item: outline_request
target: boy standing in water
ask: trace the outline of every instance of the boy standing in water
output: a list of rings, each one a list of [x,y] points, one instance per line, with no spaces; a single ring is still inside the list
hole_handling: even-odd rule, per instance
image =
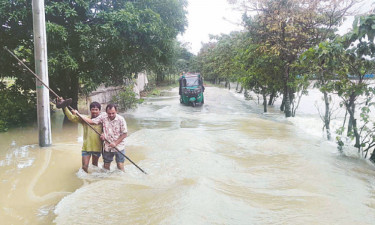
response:
[[[106,114],[102,114],[97,117],[92,119],[88,118],[84,118],[88,123],[93,124],[103,124],[103,133],[102,138],[108,140],[110,143],[105,142],[104,147],[103,155],[104,167],[105,169],[110,170],[110,165],[113,160],[114,156],[116,157],[117,168],[124,171],[124,166],[125,156],[124,158],[125,150],[125,139],[127,136],[127,125],[125,119],[121,116],[117,114],[117,109],[116,105],[112,104],[108,104],[106,108]],[[73,113],[78,113],[77,111],[73,111]],[[119,151],[114,148],[116,147]]]
[[[88,168],[91,156],[92,156],[92,165],[98,166],[98,161],[101,155],[102,146],[102,142],[99,135],[94,131],[78,116],[71,113],[67,107],[63,108],[65,114],[69,120],[75,123],[81,123],[83,127],[83,135],[82,158],[82,169],[88,174]],[[96,102],[92,102],[90,105],[90,117],[83,115],[82,117],[94,119],[100,115],[101,107],[100,103]],[[102,133],[102,124],[94,125],[92,127],[100,133]]]

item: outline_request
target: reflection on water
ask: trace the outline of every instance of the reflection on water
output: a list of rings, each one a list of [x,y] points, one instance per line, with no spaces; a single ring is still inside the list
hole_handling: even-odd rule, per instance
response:
[[[126,163],[125,173],[116,170],[114,165],[109,173],[100,167],[90,166],[88,175],[80,169],[81,129],[76,126],[63,127],[56,125],[53,129],[53,147],[38,148],[36,128],[16,129],[0,135],[0,191],[0,219],[11,224],[49,224],[53,221],[58,224],[91,224],[95,223],[114,224],[313,224],[372,224],[375,219],[375,167],[366,161],[353,157],[345,157],[337,153],[335,144],[300,130],[275,110],[270,109],[271,113],[259,114],[261,107],[245,102],[226,90],[207,86],[205,94],[205,105],[194,108],[179,104],[177,88],[172,90],[162,97],[148,99],[136,110],[125,114],[130,133],[128,138],[127,155],[150,175],[145,175],[130,163]]]

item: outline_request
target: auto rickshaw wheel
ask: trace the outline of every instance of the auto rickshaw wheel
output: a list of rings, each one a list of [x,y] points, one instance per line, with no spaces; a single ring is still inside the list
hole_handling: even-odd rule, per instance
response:
[[[192,103],[193,108],[194,107],[196,106],[196,102],[194,100]]]
[[[182,96],[180,99],[180,103],[182,104],[183,103]]]

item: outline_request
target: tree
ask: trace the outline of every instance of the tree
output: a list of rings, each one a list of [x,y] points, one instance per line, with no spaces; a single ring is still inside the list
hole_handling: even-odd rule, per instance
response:
[[[234,61],[235,55],[237,54],[236,50],[242,40],[241,38],[242,34],[238,32],[233,32],[228,35],[224,34],[215,36],[211,35],[210,38],[210,42],[204,44],[196,59],[199,65],[199,69],[206,80],[210,80],[215,83],[219,80],[225,80],[225,87],[230,87],[230,82],[236,81],[238,78],[238,73],[237,68]]]
[[[345,116],[343,125],[337,132],[337,142],[341,150],[344,144],[341,135],[345,132],[346,115],[349,114],[349,119],[346,136],[355,141],[354,145],[358,150],[362,157],[366,158],[371,149],[372,151],[370,159],[375,162],[374,150],[375,144],[375,123],[371,118],[369,112],[374,109],[375,104],[373,101],[375,94],[375,89],[371,86],[366,78],[370,74],[375,72],[375,64],[372,59],[375,54],[375,46],[373,42],[375,37],[375,16],[371,14],[366,16],[360,16],[355,19],[352,32],[341,37],[338,36],[334,41],[328,41],[320,43],[319,46],[310,49],[301,55],[301,60],[306,67],[310,68],[309,72],[317,79],[317,84],[324,96],[326,107],[326,112],[324,118],[325,126],[327,130],[327,137],[330,138],[329,127],[330,115],[328,115],[329,107],[328,95],[333,93],[338,95],[342,101],[340,105],[345,107],[347,113]]]
[[[242,4],[242,9],[245,11],[244,22],[248,31],[258,37],[253,40],[259,45],[259,49],[270,54],[278,55],[284,63],[283,73],[282,76],[284,81],[283,102],[281,110],[285,110],[286,117],[292,116],[291,103],[294,99],[293,85],[295,77],[292,77],[291,70],[292,65],[298,58],[300,54],[309,48],[330,37],[341,22],[343,17],[351,6],[354,4],[354,0],[344,0],[340,1],[334,0],[327,1],[313,0],[304,1],[296,0],[259,0],[237,1],[231,0],[231,4]],[[246,13],[254,10],[257,14],[253,17],[246,14]]]
[[[317,46],[309,49],[300,56],[301,63],[308,71],[310,78],[316,80],[313,86],[319,88],[323,95],[324,100],[325,104],[325,109],[324,116],[320,115],[322,119],[324,124],[323,129],[327,130],[326,131],[328,141],[331,139],[330,122],[331,120],[332,110],[330,106],[331,100],[330,91],[335,82],[336,76],[338,70],[343,67],[342,57],[345,50],[342,44],[337,41],[324,41]]]
[[[175,71],[179,74],[183,72],[189,72],[187,71],[194,72],[195,72],[191,65],[195,57],[195,55],[188,51],[187,48],[186,44],[184,44],[177,42],[175,49],[176,49],[175,58],[173,61],[175,64]]]
[[[277,56],[264,53],[258,50],[259,46],[252,41],[251,34],[246,32],[247,35],[245,37],[242,41],[240,46],[235,50],[237,50],[237,54],[235,58],[236,65],[240,68],[241,79],[241,84],[247,89],[254,91],[254,93],[262,95],[263,99],[263,104],[264,112],[267,112],[267,96],[271,95],[275,96],[277,92],[281,91],[279,88],[280,80],[278,75],[282,67],[282,63]]]
[[[94,89],[100,84],[115,85],[122,84],[125,78],[130,78],[135,74],[144,70],[150,70],[158,72],[166,66],[171,65],[174,43],[177,34],[184,31],[186,24],[185,0],[142,0],[138,1],[124,0],[95,1],[90,0],[45,1],[49,65],[50,86],[63,96],[73,98],[73,107],[77,104],[79,91],[88,92]],[[30,1],[12,1],[0,0],[0,20],[1,24],[0,33],[0,40],[2,44],[15,51],[33,67],[32,51],[33,47],[32,40],[31,5]],[[34,88],[33,82],[26,82],[19,69],[12,67],[2,71],[0,76],[10,76],[17,77],[17,82],[26,90]],[[14,64],[14,61],[1,50],[0,66]]]
[[[215,73],[215,69],[216,67],[214,51],[216,46],[216,43],[208,42],[210,43],[207,43],[203,44],[201,49],[197,56],[197,61],[196,66],[197,70],[201,72],[202,76],[207,80],[211,81],[215,84],[217,82],[218,78],[218,74]]]
[[[372,102],[375,92],[374,88],[368,85],[365,78],[366,74],[375,73],[375,64],[373,60],[371,60],[375,55],[375,46],[374,42],[375,36],[375,15],[373,14],[357,16],[353,24],[353,30],[342,38],[342,43],[346,49],[345,56],[341,59],[346,67],[346,73],[339,82],[335,85],[335,89],[343,101],[343,103],[349,115],[349,120],[347,132],[347,135],[355,139],[354,147],[358,148],[359,152],[365,153],[364,157],[366,157],[370,149],[373,150],[370,159],[375,163],[375,154],[374,150],[375,142],[375,123],[370,121],[369,113],[374,103]],[[360,122],[363,123],[359,125],[356,117],[356,109],[359,104],[360,116]],[[343,143],[339,137],[338,142],[341,147]],[[362,100],[358,99],[362,96]]]
[[[365,77],[366,75],[375,71],[375,65],[372,61],[361,58],[350,53],[353,49],[347,51],[345,55],[342,59],[344,66],[345,72],[340,73],[340,80],[335,83],[334,89],[342,100],[342,104],[348,113],[349,117],[347,135],[355,140],[354,147],[358,148],[358,151],[361,152],[365,146],[363,138],[370,135],[368,132],[364,137],[362,131],[368,131],[367,125],[369,124],[368,115],[370,108],[373,104],[371,102],[375,94],[375,90],[367,84]],[[358,108],[360,112],[360,119],[363,123],[359,125],[356,114]],[[339,145],[343,145],[340,137],[338,140]],[[343,129],[338,133],[342,133]]]

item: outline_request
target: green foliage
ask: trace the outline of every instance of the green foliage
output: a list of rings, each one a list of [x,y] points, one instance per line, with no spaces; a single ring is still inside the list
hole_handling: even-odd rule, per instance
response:
[[[338,149],[341,153],[343,150],[343,148],[345,144],[344,143],[342,140],[343,139],[339,136],[336,136],[336,140],[338,147]],[[337,132],[339,132],[338,130]]]
[[[0,119],[0,132],[6,132],[8,130],[8,126],[7,126],[6,122]]]
[[[243,20],[244,24],[252,39],[253,44],[257,46],[255,51],[263,53],[267,56],[271,56],[278,59],[281,63],[282,67],[278,75],[278,81],[282,81],[283,102],[285,103],[285,116],[291,116],[291,105],[296,99],[294,96],[300,87],[297,85],[296,78],[303,73],[302,68],[295,66],[301,53],[314,46],[326,39],[332,37],[336,28],[341,22],[343,17],[352,4],[350,1],[346,2],[342,1],[338,5],[336,0],[323,1],[317,0],[308,1],[290,0],[250,0],[246,1],[231,1],[235,4],[245,4],[246,11],[251,10],[258,12],[252,16],[244,15]],[[264,76],[257,73],[256,76]],[[261,81],[262,85],[266,82]]]
[[[351,7],[351,3],[339,5],[333,0],[324,2],[317,0],[306,2],[295,0],[278,1],[274,0],[250,0],[248,1],[231,1],[232,4],[237,4],[246,10],[250,9],[259,12],[253,16],[243,15],[243,21],[246,30],[242,32],[234,32],[229,35],[212,36],[210,42],[203,45],[197,57],[195,65],[206,79],[214,82],[218,80],[233,81],[240,81],[244,87],[257,93],[262,94],[265,99],[267,95],[277,96],[279,92],[291,101],[285,101],[289,106],[285,108],[286,115],[290,116],[290,108],[299,105],[293,102],[296,101],[295,94],[304,94],[309,80],[299,78],[305,75],[306,68],[298,66],[298,58],[303,52],[321,41],[333,36],[335,29],[340,23],[347,10]],[[295,108],[291,110],[295,112]]]
[[[161,91],[158,89],[153,89],[151,93],[149,94],[155,96],[160,96],[161,95]]]
[[[73,97],[73,106],[78,100],[78,92],[87,93],[93,90],[102,83],[109,85],[122,85],[124,78],[131,78],[133,74],[146,70],[158,72],[167,70],[172,64],[176,36],[185,30],[187,24],[185,7],[187,3],[186,0],[143,0],[137,1],[125,0],[121,1],[113,0],[104,1],[84,0],[67,0],[57,1],[45,0],[49,77],[50,87],[55,90],[64,98]],[[32,14],[31,1],[16,1],[0,0],[0,43],[12,50],[33,69],[34,65],[33,50]],[[13,58],[1,48],[0,53],[0,77],[8,76],[17,78],[16,83],[25,90],[35,89],[35,84],[30,74],[26,74]]]
[[[203,45],[198,55],[196,61],[197,61],[196,66],[200,72],[203,77],[208,81],[214,81],[218,79],[218,75],[214,72],[216,67],[214,57],[215,57],[214,53],[214,49],[216,45],[215,43],[207,43]]]
[[[260,13],[255,16],[250,18],[244,16],[244,20],[250,32],[256,35],[256,42],[260,44],[259,48],[263,51],[277,55],[287,62],[291,63],[297,59],[300,53],[307,49],[332,36],[335,29],[341,22],[342,17],[352,4],[336,4],[336,0],[327,1],[313,0],[308,2],[304,2],[297,0],[287,0],[283,1],[273,0],[251,0],[247,1],[255,4],[254,9]]]
[[[314,87],[318,88],[322,93],[324,97],[325,105],[325,111],[324,115],[320,115],[323,122],[323,129],[326,129],[327,134],[327,138],[330,139],[331,135],[330,130],[330,126],[332,110],[330,106],[330,97],[336,85],[336,80],[337,74],[343,72],[342,68],[346,68],[343,64],[342,58],[345,54],[345,50],[343,45],[337,40],[333,41],[325,41],[314,47],[310,48],[302,54],[299,58],[298,66],[300,67],[305,75],[315,80]]]
[[[235,57],[236,62],[235,64],[238,68],[239,74],[241,74],[241,78],[239,79],[244,87],[255,92],[255,93],[260,94],[268,95],[274,92],[281,92],[282,82],[281,76],[283,64],[281,60],[277,56],[270,54],[264,53],[257,50],[259,46],[255,43],[251,37],[244,35],[241,43],[237,49],[237,53]]]
[[[119,109],[119,110],[123,110],[126,111],[129,109],[131,109],[136,108],[138,103],[140,103],[140,102],[136,97],[136,95],[133,90],[131,86],[126,86],[123,91],[112,97],[112,101],[111,102],[117,105]]]
[[[194,65],[201,73],[205,80],[214,82],[220,79],[228,81],[233,81],[237,80],[240,76],[239,72],[234,59],[237,53],[236,50],[240,44],[242,40],[243,34],[239,32],[233,32],[228,35],[215,36],[211,36],[211,42],[204,45],[195,60],[196,60]]]
[[[193,64],[195,57],[195,55],[194,55],[187,50],[187,44],[183,44],[175,40],[174,44],[173,49],[171,53],[170,59],[167,64],[163,66],[159,66],[155,72],[156,72],[156,84],[161,85],[167,76],[175,75],[176,74],[180,74],[184,72],[191,72],[196,71],[192,64]]]
[[[36,93],[23,91],[15,85],[9,86],[11,87],[7,87],[2,83],[0,83],[0,101],[2,105],[2,109],[0,111],[0,131],[6,131],[10,127],[17,126],[21,126],[25,124],[25,123],[29,123],[36,120]]]
[[[358,44],[360,50],[364,50],[365,51],[364,47],[368,47],[371,52],[374,53],[375,51],[375,46],[373,42],[375,38],[375,14],[371,13],[373,14],[356,16],[353,22],[353,29],[351,33],[348,35],[350,35],[350,39],[353,41],[358,39],[360,41],[359,45]],[[369,44],[366,46],[360,46],[361,45],[365,43]],[[365,41],[366,38],[368,38],[368,42]]]
[[[375,147],[375,124],[370,115],[374,105],[374,89],[365,78],[365,74],[373,74],[375,71],[375,62],[369,58],[374,56],[375,50],[373,41],[375,28],[371,24],[375,24],[374,15],[370,14],[369,16],[358,16],[354,22],[352,31],[342,37],[338,37],[333,41],[322,42],[316,48],[311,48],[301,55],[301,60],[310,67],[310,72],[314,74],[318,79],[318,83],[321,90],[332,94],[336,94],[341,98],[340,107],[345,107],[349,118],[348,128],[342,127],[336,131],[338,148],[341,150],[345,144],[343,140],[344,130],[349,140],[354,141],[354,145],[358,150],[362,157],[366,158],[369,151]],[[364,37],[368,37],[371,41],[367,41]]]
[[[173,60],[175,64],[174,67],[175,65],[174,71],[170,71],[175,73],[180,74],[184,72],[195,72],[195,69],[194,69],[192,64],[196,56],[191,53],[187,50],[187,48],[186,44],[182,44],[178,42],[176,43],[175,52],[175,60]]]

